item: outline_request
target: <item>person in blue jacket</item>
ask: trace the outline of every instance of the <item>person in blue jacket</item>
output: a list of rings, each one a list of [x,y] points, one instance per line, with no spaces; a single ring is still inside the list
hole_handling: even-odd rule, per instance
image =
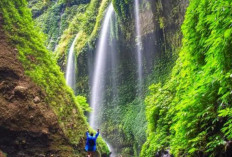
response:
[[[96,135],[94,136],[92,132],[90,135],[88,130],[86,133],[87,138],[86,143],[85,149],[88,153],[88,157],[93,157],[93,154],[96,150],[96,142],[97,138],[99,135],[99,130],[98,128]]]

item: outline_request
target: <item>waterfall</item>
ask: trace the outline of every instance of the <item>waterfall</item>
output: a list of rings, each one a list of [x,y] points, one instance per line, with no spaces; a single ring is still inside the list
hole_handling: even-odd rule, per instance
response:
[[[107,53],[106,49],[107,45],[107,35],[109,32],[110,21],[113,14],[113,6],[111,3],[107,11],[104,19],[103,26],[101,30],[99,41],[97,46],[97,50],[95,60],[93,76],[93,80],[92,84],[91,95],[90,104],[93,110],[93,111],[90,116],[90,125],[95,129],[97,129],[99,122],[96,121],[96,117],[100,110],[101,105],[103,96],[104,88],[104,77],[106,65],[106,59]]]
[[[110,49],[110,32],[111,24],[114,13],[114,11],[112,3],[111,3],[107,10],[107,11],[104,18],[103,23],[100,34],[99,40],[97,45],[97,49],[94,64],[94,68],[92,82],[91,87],[92,85],[91,91],[90,104],[93,110],[91,114],[90,115],[90,126],[95,129],[98,129],[99,126],[100,128],[101,120],[98,116],[103,113],[103,104],[106,82],[106,74],[108,71],[110,66],[112,69],[115,63],[116,62],[111,62],[109,65],[109,60],[111,59],[112,61],[112,56],[114,52],[112,50],[112,46]],[[113,152],[112,148],[108,142],[107,144],[111,152]],[[113,86],[115,86],[115,80],[113,82]],[[113,75],[113,79],[115,79],[115,75],[114,77]],[[110,156],[114,156],[113,154]]]
[[[66,77],[65,75],[67,85],[70,86],[75,92],[75,72],[76,68],[74,67],[76,67],[75,60],[75,56],[74,51],[75,43],[78,37],[78,36],[77,34],[69,50],[68,57],[67,65],[66,70]]]
[[[142,46],[141,31],[140,24],[139,7],[139,0],[135,0],[135,19],[136,35],[136,52],[137,66],[138,88],[138,94],[141,95],[143,83],[143,73],[142,64],[143,66],[142,57]]]

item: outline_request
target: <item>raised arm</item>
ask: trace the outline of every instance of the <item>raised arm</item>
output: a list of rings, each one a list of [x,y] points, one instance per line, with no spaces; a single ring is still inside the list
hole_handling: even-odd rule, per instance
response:
[[[99,133],[99,129],[98,129],[96,134],[95,137],[96,139],[98,137],[100,132]]]
[[[86,135],[88,138],[89,134],[89,131],[87,130]]]

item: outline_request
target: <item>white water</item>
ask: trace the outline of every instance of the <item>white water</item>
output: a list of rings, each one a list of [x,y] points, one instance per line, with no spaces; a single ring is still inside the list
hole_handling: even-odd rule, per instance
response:
[[[143,66],[142,57],[142,46],[141,31],[140,24],[139,7],[139,0],[135,0],[135,19],[136,25],[135,23],[136,31],[136,47],[137,51],[136,49],[137,57],[137,66],[138,88],[138,94],[141,95],[142,86],[143,82],[143,73],[142,64]]]
[[[104,83],[104,77],[106,62],[107,51],[105,49],[107,45],[107,33],[109,33],[110,23],[110,21],[114,11],[113,6],[111,3],[106,13],[101,31],[99,40],[100,40],[97,46],[97,50],[95,60],[94,70],[93,75],[93,79],[91,93],[90,104],[93,110],[93,111],[90,116],[90,125],[95,129],[97,129],[99,122],[96,121],[97,117],[98,112],[99,114],[101,103],[102,103]]]
[[[111,153],[109,157],[116,157],[117,156],[115,152],[114,151],[113,147],[108,143],[106,141],[107,147],[108,145],[109,150]]]
[[[78,37],[78,36],[77,34],[69,50],[67,65],[66,70],[66,77],[65,75],[67,85],[71,87],[74,91],[75,89],[75,72],[76,68],[75,59],[74,49],[75,43]]]
[[[117,45],[117,41],[114,39],[117,37],[112,35],[112,32],[115,36],[116,35],[115,28],[114,26],[117,25],[117,19],[114,12],[111,21],[110,31],[111,33],[109,36],[110,40],[109,42],[110,46],[108,50],[109,55],[107,59],[108,60],[107,67],[109,66],[110,67],[108,70],[106,77],[110,77],[109,85],[108,89],[111,88],[111,105],[113,105],[112,108],[111,108],[113,112],[111,113],[114,115],[119,115],[117,108],[118,100],[117,102],[118,96],[118,83],[117,72],[119,64],[118,63]],[[113,143],[109,144],[111,143],[107,143],[108,147],[110,151],[111,152],[110,157],[116,157],[117,146],[113,145]],[[110,141],[112,142],[112,140]]]
[[[90,102],[90,104],[93,110],[91,114],[90,115],[90,126],[95,129],[99,129],[98,128],[100,124],[101,123],[99,118],[98,117],[100,113],[102,110],[103,105],[105,81],[105,76],[107,67],[107,48],[109,44],[108,44],[110,28],[110,24],[114,11],[112,2],[107,10],[103,23],[102,29],[101,29],[99,41],[97,47],[96,55],[94,65],[93,77],[92,84]],[[108,147],[111,152],[113,151],[111,146],[107,143]],[[111,157],[113,156],[112,154]]]

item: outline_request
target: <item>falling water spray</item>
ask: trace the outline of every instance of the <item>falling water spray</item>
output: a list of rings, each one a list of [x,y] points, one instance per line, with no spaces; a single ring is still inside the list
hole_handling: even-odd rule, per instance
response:
[[[103,25],[100,34],[99,42],[98,42],[96,54],[94,66],[93,79],[91,93],[90,104],[93,110],[93,111],[90,115],[90,126],[96,129],[99,127],[100,122],[98,118],[97,118],[101,109],[102,102],[103,98],[104,88],[104,84],[105,76],[104,76],[106,68],[107,54],[107,49],[108,35],[110,31],[110,23],[114,11],[112,2],[107,10],[103,23]],[[112,151],[111,147],[108,146],[111,152]]]
[[[78,36],[77,34],[69,50],[68,57],[66,72],[66,77],[65,75],[67,85],[71,87],[74,91],[75,89],[75,72],[76,68],[74,67],[76,67],[75,60],[75,56],[74,51],[75,43],[78,37]]]
[[[137,69],[138,85],[138,94],[141,95],[143,82],[143,73],[142,64],[143,66],[142,57],[142,47],[141,30],[140,24],[139,7],[139,0],[135,0],[135,19],[136,35],[136,49],[137,65]]]
[[[93,110],[93,111],[90,116],[90,125],[95,129],[97,129],[98,125],[99,122],[95,121],[97,120],[97,114],[99,113],[99,109],[102,102],[102,96],[104,85],[104,77],[106,62],[106,58],[107,54],[106,50],[107,44],[107,33],[109,33],[110,20],[113,14],[113,6],[111,3],[107,11],[106,15],[104,19],[103,26],[101,30],[99,41],[97,47],[97,49],[95,61],[93,79],[91,93],[91,95],[90,104]]]

